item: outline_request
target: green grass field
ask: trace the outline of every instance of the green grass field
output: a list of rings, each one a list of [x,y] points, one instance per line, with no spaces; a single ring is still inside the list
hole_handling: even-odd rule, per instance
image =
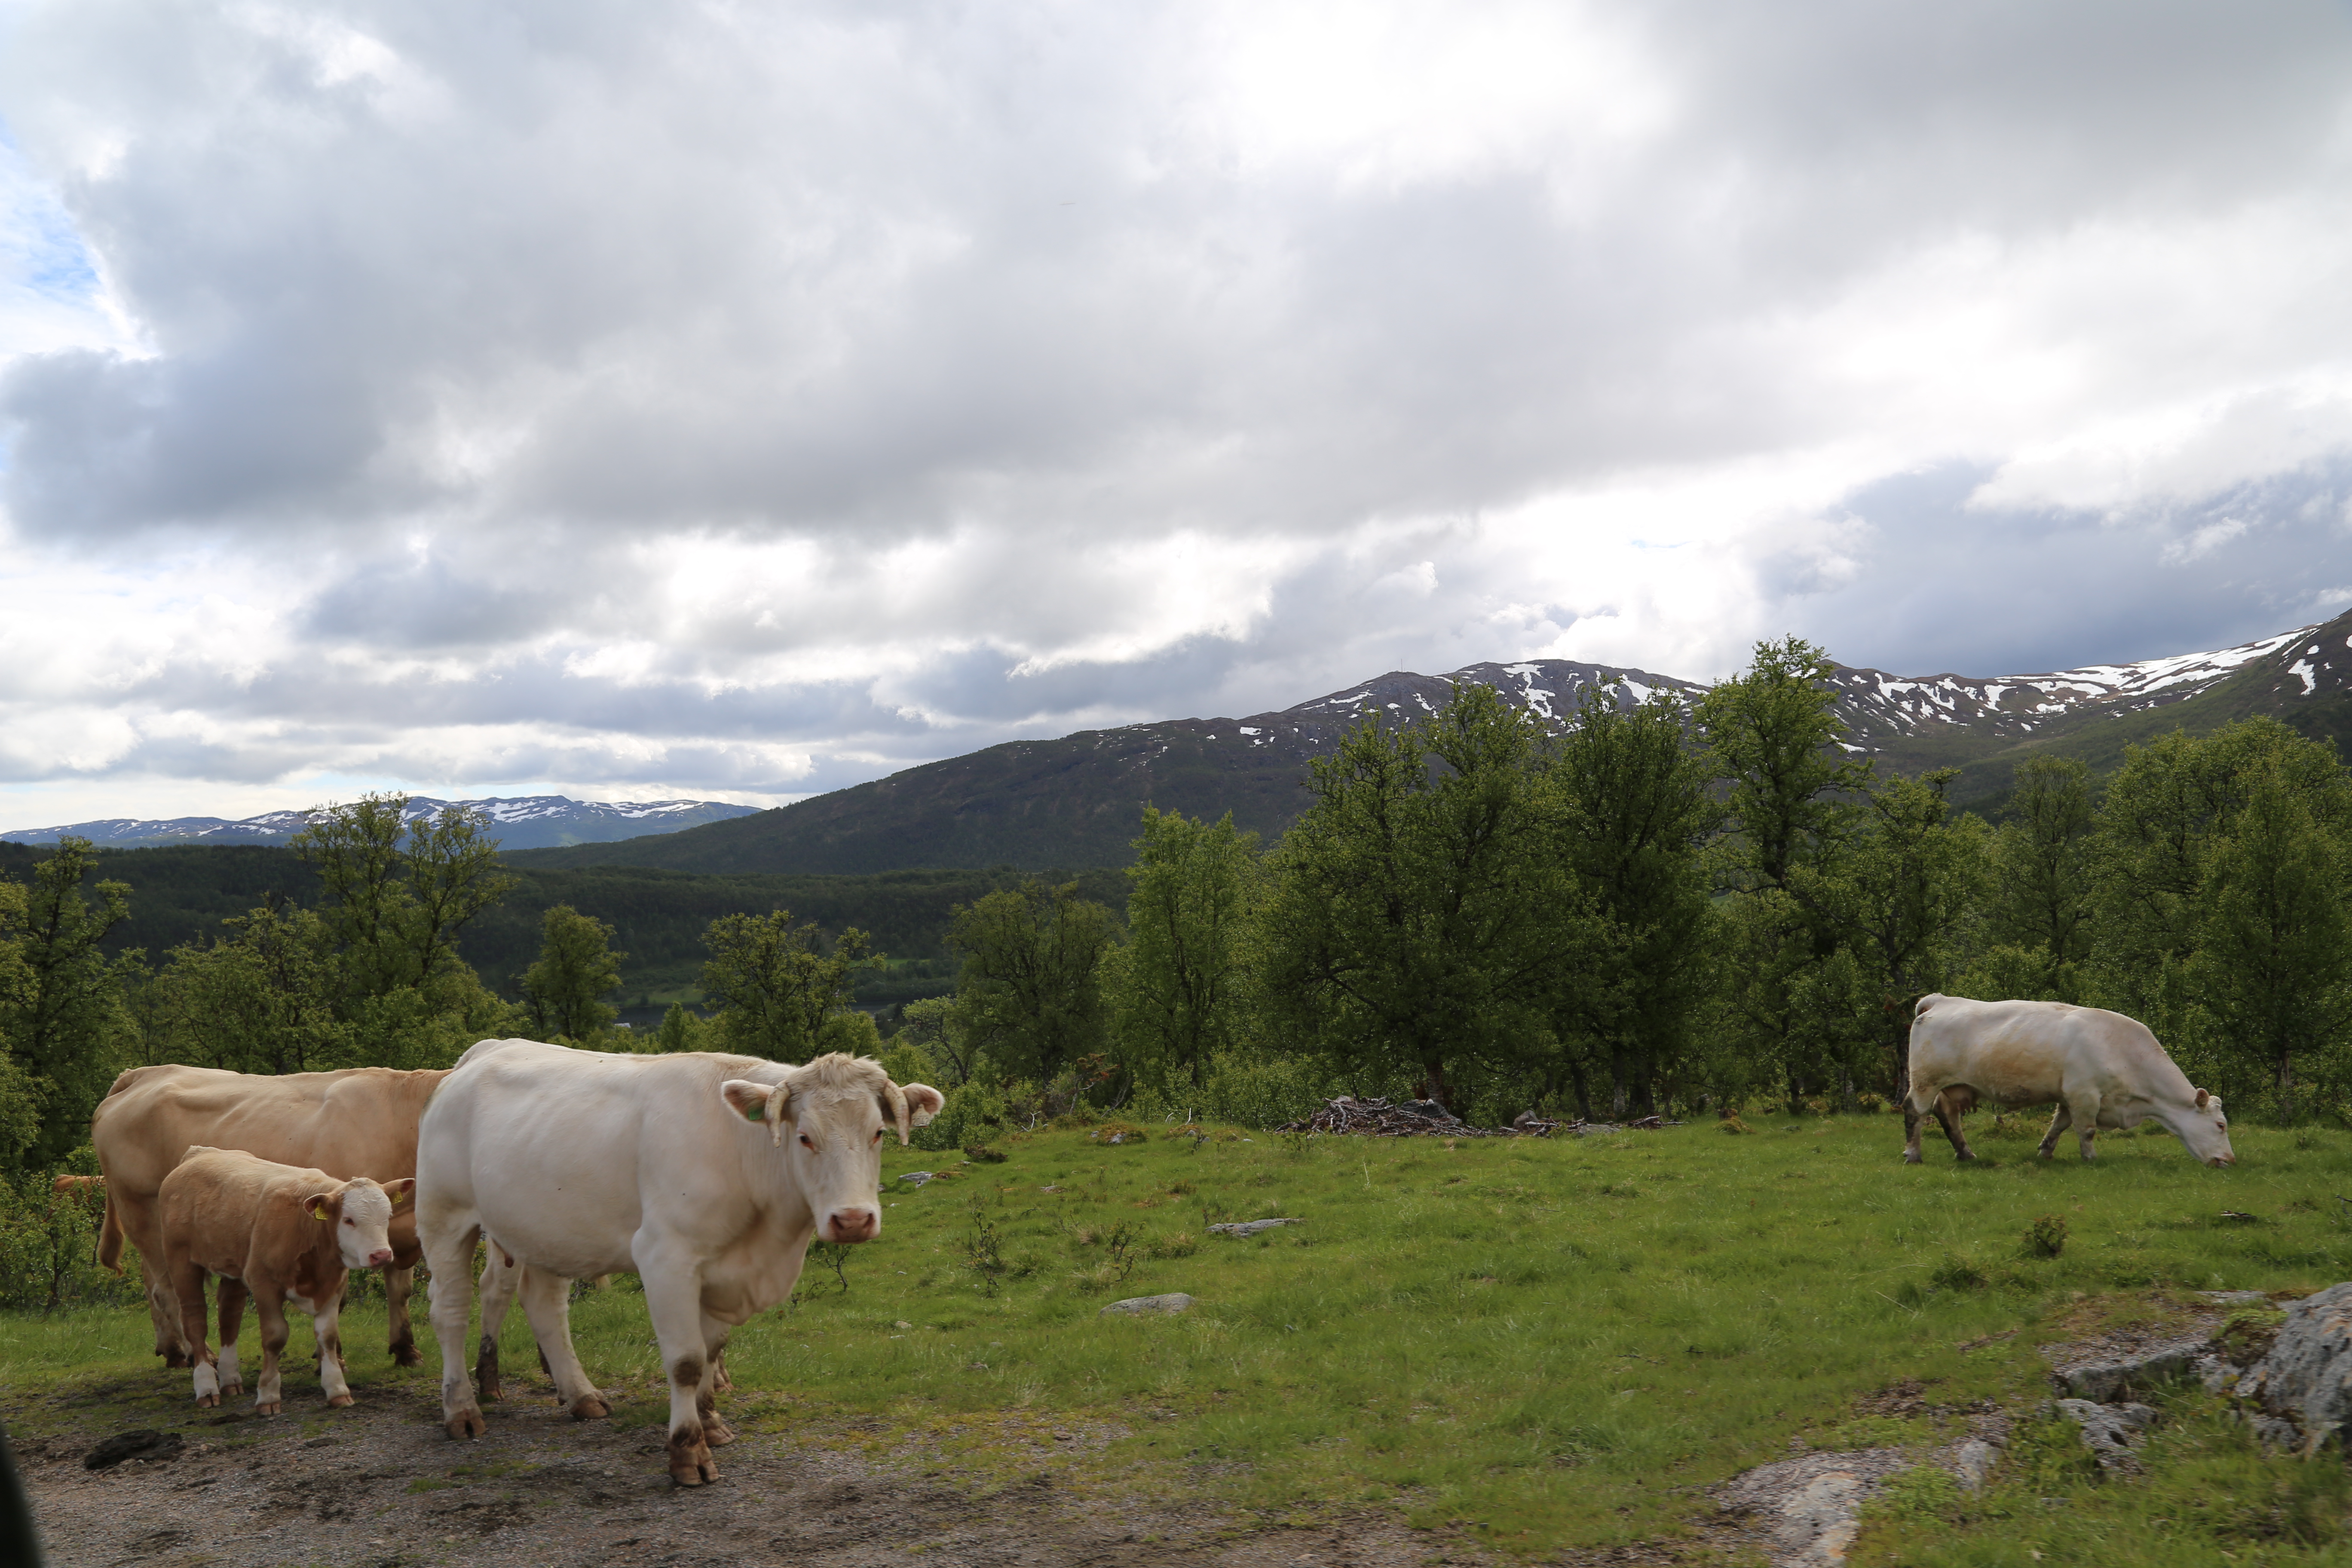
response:
[[[2332,1194],[2352,1189],[2352,1134],[2237,1129],[2238,1167],[2201,1168],[2168,1136],[2109,1136],[2096,1164],[2032,1157],[2038,1122],[2008,1138],[1970,1118],[1983,1165],[1960,1168],[1937,1145],[1924,1167],[1901,1166],[1898,1118],[1758,1119],[1746,1137],[1705,1125],[1559,1142],[1323,1139],[1226,1132],[1107,1145],[1076,1130],[1006,1141],[1002,1164],[891,1149],[883,1239],[846,1253],[841,1284],[814,1260],[800,1300],[746,1326],[730,1348],[730,1414],[753,1430],[792,1426],[882,1453],[927,1451],[978,1475],[1018,1462],[1040,1426],[1113,1436],[1071,1466],[1074,1481],[1104,1493],[1192,1491],[1289,1518],[1381,1506],[1418,1524],[1457,1524],[1511,1552],[1688,1539],[1704,1488],[1801,1444],[1826,1448],[1947,1441],[1958,1422],[1860,1414],[1857,1401],[1907,1378],[1951,1407],[1987,1398],[2028,1410],[2048,1392],[2038,1344],[2120,1319],[2160,1317],[2193,1289],[2314,1289],[2352,1276],[2352,1242]],[[1973,1563],[2048,1561],[2329,1563],[2346,1507],[2342,1465],[2263,1458],[2199,1396],[2182,1395],[2147,1484],[2099,1483],[2064,1446],[2028,1431],[2004,1482],[1968,1504],[1923,1484],[1884,1505],[1855,1561]],[[118,1378],[152,1365],[143,1311],[0,1319],[0,1394],[13,1408],[61,1379]],[[640,1299],[625,1281],[574,1307],[575,1339],[593,1377],[630,1386],[616,1419],[662,1421],[659,1368]],[[383,1359],[380,1306],[347,1317],[354,1387],[435,1372],[393,1373]],[[1181,1289],[1199,1303],[1176,1318],[1099,1317],[1108,1300]],[[2068,1239],[2055,1259],[2027,1257],[2023,1236],[2044,1215],[2063,1220]],[[1239,1241],[1207,1235],[1209,1223],[1280,1215],[1306,1222]],[[520,1313],[504,1336],[508,1365],[531,1364]],[[895,1179],[919,1168],[954,1172],[919,1189]]]

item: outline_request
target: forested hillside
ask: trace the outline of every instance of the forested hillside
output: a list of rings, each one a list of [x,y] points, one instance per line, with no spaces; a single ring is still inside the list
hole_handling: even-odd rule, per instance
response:
[[[620,994],[626,998],[695,989],[706,953],[701,940],[709,922],[724,915],[784,910],[830,933],[855,926],[867,931],[877,950],[895,960],[928,960],[946,969],[946,935],[953,907],[1029,879],[1027,872],[954,870],[910,871],[867,877],[785,876],[703,876],[658,869],[598,867],[575,869],[515,868],[515,883],[499,902],[477,916],[458,936],[457,953],[500,995],[519,996],[518,978],[540,954],[544,911],[559,903],[614,926],[613,945],[624,952]],[[319,879],[290,848],[206,846],[100,852],[84,881],[118,880],[128,889],[128,916],[103,939],[107,953],[142,949],[151,963],[162,963],[171,948],[226,934],[222,922],[277,897],[305,906],[318,901]],[[1123,902],[1125,879],[1114,869],[1053,872],[1052,879],[1076,879],[1089,900]],[[0,843],[0,874],[23,882],[47,851]],[[885,1004],[907,999],[886,975],[861,976],[860,1001]],[[913,994],[934,994],[952,985],[931,975]]]
[[[1473,666],[1438,677],[1398,673],[1254,718],[1172,720],[1001,745],[746,817],[629,841],[520,852],[513,863],[539,867],[621,865],[708,872],[873,872],[909,867],[1124,865],[1134,819],[1145,805],[1213,820],[1231,811],[1238,826],[1273,839],[1307,811],[1308,769],[1366,717],[1419,722],[1468,684],[1489,687],[1556,736],[1585,704],[1598,700],[1622,713],[1661,689],[1696,700],[1699,682],[1620,667],[1539,660]],[[2032,676],[1905,676],[1825,661],[1825,678],[1850,750],[1896,773],[1955,767],[1950,797],[1963,806],[1997,807],[2018,763],[2041,755],[2083,760],[2099,778],[2119,767],[2126,747],[2178,729],[2199,735],[2259,714],[2275,717],[2305,735],[2352,741],[2352,615],[2233,648]]]

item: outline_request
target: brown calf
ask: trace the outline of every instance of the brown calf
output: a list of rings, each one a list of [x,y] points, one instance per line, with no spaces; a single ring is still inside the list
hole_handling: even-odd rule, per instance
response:
[[[181,1330],[193,1360],[196,1403],[205,1408],[243,1390],[236,1350],[246,1295],[252,1295],[262,1331],[263,1361],[255,1400],[257,1412],[277,1415],[282,1405],[278,1361],[289,1335],[284,1307],[289,1302],[312,1315],[322,1383],[331,1407],[353,1403],[343,1369],[338,1317],[347,1270],[384,1266],[394,1256],[387,1231],[395,1207],[413,1195],[414,1177],[381,1184],[363,1176],[344,1182],[318,1170],[273,1163],[245,1152],[194,1145],[163,1180],[157,1196],[165,1271],[181,1313]],[[219,1275],[220,1353],[216,1359],[205,1346],[205,1275]]]

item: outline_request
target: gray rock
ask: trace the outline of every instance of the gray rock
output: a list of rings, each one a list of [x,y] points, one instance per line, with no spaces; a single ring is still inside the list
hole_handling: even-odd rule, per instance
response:
[[[1304,1223],[1303,1219],[1282,1217],[1244,1222],[1215,1224],[1207,1227],[1211,1233],[1235,1237],[1248,1237],[1268,1229],[1284,1226]]]
[[[2056,1402],[2057,1412],[2077,1424],[2082,1440],[2105,1469],[2128,1473],[2138,1471],[2138,1461],[2132,1452],[2145,1429],[2156,1424],[2159,1415],[2151,1407],[2139,1404],[2112,1405],[2069,1397]]]
[[[2053,1372],[2053,1381],[2072,1398],[2100,1404],[2113,1404],[2131,1394],[2147,1393],[2167,1383],[2189,1376],[2205,1347],[2206,1340],[2200,1336],[2165,1342],[2125,1358],[2084,1363]]]
[[[2263,1303],[2268,1300],[2267,1294],[2259,1290],[2201,1290],[2194,1293],[2201,1299],[2218,1304],[2237,1304]]]
[[[2310,1454],[2352,1417],[2352,1283],[2340,1283],[2284,1308],[2285,1316],[2268,1353],[2240,1375],[2234,1392],[2264,1442]]]
[[[2228,1394],[2233,1391],[2241,1376],[2240,1371],[2224,1357],[2209,1353],[2199,1357],[2193,1364],[2192,1372],[2208,1393]]]
[[[1183,1312],[1194,1304],[1194,1299],[1188,1294],[1179,1292],[1141,1298],[1128,1299],[1111,1303],[1101,1309],[1099,1315],[1124,1314],[1128,1315],[1171,1314]]]
[[[934,1173],[927,1172],[913,1172],[902,1173],[898,1180],[919,1186],[927,1184],[934,1178]]]
[[[1951,1469],[1962,1490],[1971,1492],[1980,1489],[1997,1464],[2001,1451],[1990,1442],[1980,1438],[1970,1438],[1962,1443],[1951,1461]]]

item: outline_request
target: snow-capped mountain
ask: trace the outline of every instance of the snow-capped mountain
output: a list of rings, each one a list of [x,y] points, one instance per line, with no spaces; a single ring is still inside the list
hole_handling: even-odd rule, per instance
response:
[[[1962,725],[1981,733],[2021,739],[2047,729],[2052,721],[2094,710],[2115,717],[2186,701],[2211,689],[2268,656],[2293,649],[2300,655],[2280,676],[2279,695],[2308,697],[2344,689],[2352,663],[2352,635],[2339,618],[2220,650],[2047,673],[1980,678],[1948,674],[1901,678],[1878,669],[1839,666],[1832,680],[1842,692],[1839,710],[1853,732],[1855,751],[1880,751],[1897,737],[1917,735],[1939,726]]]
[[[680,800],[627,803],[579,802],[558,795],[450,801],[415,795],[403,814],[409,822],[456,807],[475,810],[489,818],[488,835],[509,849],[607,842],[679,829],[751,814],[756,808],[709,801]],[[122,848],[194,844],[284,844],[309,824],[310,812],[287,810],[236,820],[200,816],[168,819],[106,819],[46,827],[0,831],[0,839],[45,845],[72,835],[103,847]]]

